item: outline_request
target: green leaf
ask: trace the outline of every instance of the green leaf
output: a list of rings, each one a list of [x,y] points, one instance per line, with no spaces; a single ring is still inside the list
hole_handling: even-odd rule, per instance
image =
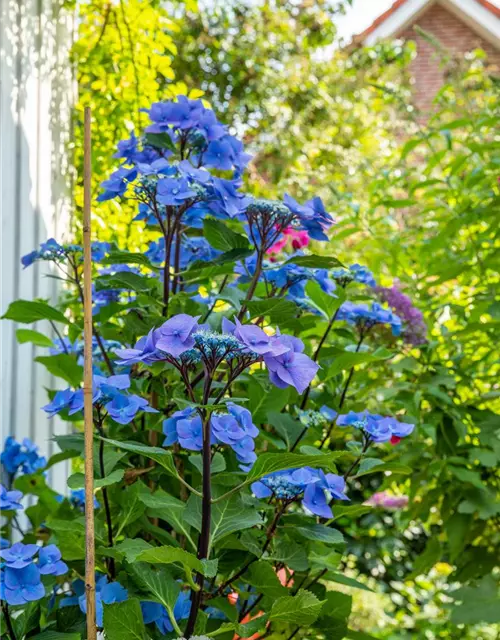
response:
[[[187,271],[183,272],[186,276],[189,279],[201,273],[208,272],[214,267],[230,263],[233,263],[251,256],[254,252],[254,249],[237,248],[239,249],[233,249],[222,254],[213,260],[209,261],[201,261],[199,260],[192,263]]]
[[[306,293],[315,308],[322,312],[327,319],[331,319],[337,310],[345,300],[345,290],[339,286],[333,295],[328,294],[322,290],[321,286],[315,280],[310,280],[306,286]]]
[[[116,469],[104,478],[94,478],[94,488],[98,489],[112,485],[122,480],[125,472],[124,469]],[[82,489],[85,485],[85,477],[83,473],[77,472],[69,477],[67,481],[68,487],[72,489]]]
[[[141,482],[136,482],[124,491],[119,493],[116,498],[118,503],[121,507],[120,516],[118,524],[119,525],[116,534],[117,539],[125,527],[136,521],[145,512],[145,506],[140,499],[142,488]]]
[[[312,255],[292,257],[283,264],[294,264],[300,266],[311,268],[330,269],[336,268],[344,266],[338,259],[332,256],[320,256],[312,254]]]
[[[37,331],[26,329],[17,329],[16,332],[16,338],[18,343],[22,344],[30,342],[37,346],[44,347],[53,347],[53,341],[48,337],[41,333]]]
[[[408,579],[413,579],[418,576],[426,573],[440,560],[442,553],[440,541],[435,537],[429,539],[423,553],[417,557],[414,563],[414,568],[412,572],[408,577]]]
[[[111,253],[100,261],[102,265],[103,264],[107,264],[111,265],[116,264],[137,264],[146,266],[150,268],[154,268],[147,256],[142,253],[137,252],[117,251]]]
[[[152,564],[182,564],[188,576],[192,570],[202,574],[206,577],[213,578],[217,572],[217,560],[200,560],[192,554],[182,549],[170,546],[161,546],[140,552],[135,561],[148,562]]]
[[[356,478],[371,474],[377,472],[390,472],[395,475],[409,475],[413,473],[413,469],[410,467],[402,464],[390,462],[374,465],[373,463],[369,464],[369,468],[359,472],[355,476]]]
[[[49,630],[47,630],[35,635],[29,636],[33,640],[81,640],[81,634],[76,632],[72,633],[68,633]]]
[[[248,248],[249,244],[248,239],[244,236],[233,231],[228,227],[226,223],[220,221],[212,218],[205,218],[203,222],[203,235],[210,245],[216,249],[225,252],[235,249]]]
[[[65,450],[67,451],[62,451],[55,454],[50,457],[48,461],[46,466],[44,468],[44,472],[50,468],[56,464],[63,461],[77,457],[80,455],[80,452],[75,450]]]
[[[269,597],[273,599],[279,598],[287,594],[287,590],[280,582],[278,577],[271,564],[262,560],[253,563],[246,574],[245,579],[248,583],[256,588],[257,592],[261,593],[265,596]]]
[[[297,314],[298,308],[294,302],[277,297],[256,301],[250,301],[246,303],[247,308],[250,314],[250,318],[265,316],[268,316],[272,322],[276,322],[285,317],[293,316]]]
[[[341,532],[325,525],[318,524],[296,527],[293,529],[303,537],[310,540],[323,542],[327,544],[340,545],[344,543],[344,538]]]
[[[104,615],[103,617],[106,640],[144,640],[147,636],[139,600],[135,598],[130,598],[124,602],[109,604],[111,605],[104,604]]]
[[[450,465],[448,468],[451,473],[462,482],[465,483],[471,484],[479,489],[483,489],[484,487],[480,474],[476,472],[462,467],[458,467]]]
[[[325,580],[326,580],[347,586],[355,588],[366,591],[373,592],[373,590],[366,585],[359,581],[353,578],[344,575],[344,574],[334,572],[330,572],[325,576]]]
[[[224,456],[220,452],[216,452],[212,459],[210,469],[211,476],[212,475],[225,471],[226,467],[226,462]],[[188,457],[189,462],[197,469],[200,474],[202,474],[203,467],[203,463],[201,454],[195,454]]]
[[[289,450],[294,444],[304,428],[304,425],[287,413],[283,413],[276,411],[271,411],[267,413],[267,421],[278,433],[284,440],[286,443]]]
[[[174,608],[181,589],[179,584],[172,576],[164,566],[158,570],[153,569],[147,565],[143,564],[132,565],[131,569],[138,585],[147,592],[149,592],[154,599],[166,608],[171,622],[178,634],[181,633],[174,616]]]
[[[73,387],[79,387],[83,379],[83,367],[77,363],[77,359],[76,356],[65,354],[56,354],[58,355],[46,356],[40,356],[35,358],[35,362],[37,362],[44,365],[51,374],[64,380]]]
[[[308,466],[336,471],[335,462],[350,455],[346,452],[335,451],[319,455],[304,455],[292,453],[269,453],[260,455],[245,480],[245,484],[249,484],[259,479],[268,474],[287,469],[294,469]]]
[[[345,352],[335,357],[333,362],[328,369],[326,379],[328,379],[336,375],[340,372],[361,364],[370,363],[389,359],[393,357],[393,353],[382,347],[372,353],[364,352]]]
[[[212,505],[211,514],[211,524],[210,547],[235,531],[243,530],[262,524],[262,519],[256,509],[244,507],[239,496],[235,496],[230,498],[216,503]],[[202,514],[202,501],[198,496],[192,495],[188,501],[184,517],[186,521],[199,531],[201,530]]]
[[[24,300],[16,300],[10,304],[6,312],[1,318],[7,319],[24,324],[30,324],[42,320],[47,320],[70,325],[70,321],[65,317],[63,313],[41,300],[30,301]]]
[[[117,289],[125,289],[135,291],[137,292],[146,291],[156,286],[158,280],[149,277],[131,272],[120,272],[113,275],[109,275],[101,276],[95,279],[96,290]]]
[[[152,447],[134,442],[125,442],[102,438],[107,443],[121,449],[144,456],[155,461],[159,464],[172,476],[177,478],[178,476],[177,470],[174,463],[172,453],[161,448],[157,447]]]
[[[294,596],[287,596],[280,598],[274,602],[269,618],[272,621],[279,621],[290,624],[295,624],[301,626],[307,626],[313,624],[317,619],[325,601],[321,601],[312,593],[302,589]]]
[[[133,563],[141,552],[154,547],[144,540],[140,538],[132,539],[128,538],[113,547],[121,554],[123,554],[126,559],[128,563]]]
[[[277,537],[274,542],[270,559],[281,562],[294,571],[306,571],[309,567],[305,546],[294,541]]]
[[[154,494],[143,492],[139,495],[139,499],[145,504],[147,508],[153,511],[154,515],[158,517],[171,525],[176,532],[185,536],[189,541],[194,549],[196,548],[195,544],[190,535],[190,529],[185,519],[186,503],[170,495],[159,488]]]
[[[463,603],[452,608],[451,621],[454,624],[464,624],[469,625],[481,623],[492,624],[500,623],[500,598],[498,592],[498,586],[493,576],[489,575],[484,577],[477,587],[465,586],[450,594],[458,601]]]

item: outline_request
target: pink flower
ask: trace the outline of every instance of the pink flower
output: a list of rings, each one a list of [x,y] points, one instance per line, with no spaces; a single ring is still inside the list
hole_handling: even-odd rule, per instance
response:
[[[382,492],[378,492],[373,495],[364,503],[371,506],[384,508],[387,509],[402,509],[407,506],[409,501],[408,496],[395,496],[391,495],[384,491]]]
[[[308,246],[310,240],[307,231],[303,231],[296,230],[291,227],[289,227],[283,230],[283,236],[276,241],[268,250],[267,253],[275,256],[282,252],[288,245],[290,243],[292,249],[296,251]]]

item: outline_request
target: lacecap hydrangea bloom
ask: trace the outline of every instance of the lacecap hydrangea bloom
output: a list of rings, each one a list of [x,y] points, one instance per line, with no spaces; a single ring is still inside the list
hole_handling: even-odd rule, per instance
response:
[[[24,508],[20,502],[24,494],[20,491],[14,490],[9,491],[2,485],[0,485],[0,511],[7,511],[5,510],[13,511],[20,510]]]
[[[394,336],[399,336],[402,329],[402,322],[400,318],[389,309],[385,309],[380,304],[373,302],[370,307],[366,304],[360,304],[349,302],[344,302],[340,308],[338,315],[338,320],[345,320],[349,323],[357,326],[360,330],[365,331],[378,324],[386,324],[390,326]]]
[[[160,633],[165,634],[172,632],[174,629],[166,608],[161,604],[154,602],[141,602],[141,607],[143,618],[145,624],[154,623]],[[176,622],[187,619],[189,616],[191,608],[191,602],[189,592],[181,592],[178,597],[174,606],[173,613]]]
[[[239,357],[249,357],[248,364],[263,359],[269,371],[271,382],[280,388],[295,387],[299,393],[303,393],[315,376],[319,366],[304,353],[304,345],[301,340],[292,336],[279,334],[270,336],[255,324],[243,324],[236,318],[234,323],[225,318],[222,325],[223,333],[217,334],[198,324],[198,317],[193,317],[186,314],[179,314],[168,320],[161,326],[139,340],[133,348],[116,350],[119,365],[129,365],[141,362],[148,364],[164,360],[179,366],[179,359],[187,355],[184,359],[185,363],[193,363],[201,359],[205,361],[217,359],[224,355],[227,359]]]
[[[96,574],[96,626],[102,628],[103,624],[103,604],[110,604],[127,601],[128,597],[128,592],[118,581],[109,582],[108,577],[100,574]],[[83,614],[87,614],[87,607],[85,591],[85,585],[82,579],[78,579],[70,585],[74,595],[62,599],[60,603],[60,607],[65,607],[78,605]]]
[[[408,436],[414,431],[414,424],[400,422],[392,417],[386,417],[376,414],[372,414],[366,411],[358,412],[351,411],[347,414],[341,415],[337,418],[336,424],[341,427],[352,426],[363,431],[373,442],[378,443],[391,442],[396,445],[402,438]]]
[[[114,421],[120,424],[129,424],[135,417],[138,412],[158,413],[156,409],[152,408],[145,399],[135,394],[123,393],[129,389],[131,384],[129,376],[124,374],[110,376],[94,375],[93,380],[93,404],[101,406]],[[68,389],[57,391],[52,401],[43,407],[44,411],[51,417],[63,410],[67,410],[69,415],[82,412],[84,404],[83,389],[74,390]]]
[[[281,471],[266,476],[251,485],[252,491],[257,498],[273,498],[287,502],[297,501],[302,495],[302,506],[315,515],[327,518],[332,518],[332,511],[329,504],[330,499],[349,500],[345,493],[345,481],[342,477],[332,473],[325,474],[322,470],[305,467],[300,469]]]

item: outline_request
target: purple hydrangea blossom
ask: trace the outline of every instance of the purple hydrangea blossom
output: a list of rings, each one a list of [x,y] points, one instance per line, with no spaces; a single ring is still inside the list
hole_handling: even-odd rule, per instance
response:
[[[391,288],[377,287],[376,291],[382,301],[387,303],[403,321],[403,340],[408,343],[417,346],[427,343],[427,329],[422,312],[413,305],[411,300],[407,295],[403,294],[396,283]]]
[[[119,359],[116,363],[118,365],[127,366],[141,362],[145,364],[152,364],[163,358],[157,350],[156,344],[161,335],[159,329],[152,329],[147,335],[140,338],[133,348],[117,349],[115,353]]]
[[[290,350],[278,356],[268,355],[264,355],[264,361],[268,369],[271,382],[276,386],[280,388],[285,388],[292,385],[301,395],[310,384],[319,369],[319,365],[303,353],[304,345],[300,339],[290,336],[283,335],[279,337],[279,342],[287,346]]]
[[[156,344],[156,348],[176,358],[186,351],[194,348],[195,342],[193,335],[199,328],[198,323],[199,316],[193,317],[186,314],[178,314],[167,321],[158,329],[159,335]]]

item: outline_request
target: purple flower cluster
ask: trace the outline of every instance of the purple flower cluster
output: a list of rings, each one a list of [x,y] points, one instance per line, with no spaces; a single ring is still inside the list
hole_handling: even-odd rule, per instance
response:
[[[376,414],[372,414],[366,411],[358,412],[351,411],[347,414],[338,416],[336,424],[341,427],[350,426],[360,429],[365,433],[370,440],[376,443],[381,443],[390,442],[397,445],[400,439],[409,435],[414,431],[414,424],[400,422],[392,417],[386,417]]]
[[[41,575],[61,576],[68,571],[68,567],[61,559],[61,554],[58,548],[53,544],[45,547],[40,547],[34,544],[24,544],[20,542],[0,551],[0,557],[3,561],[0,576],[0,599],[4,600],[11,605],[23,605],[29,602],[39,600],[45,596],[45,589],[41,581]],[[38,562],[35,564],[35,557],[38,553]]]
[[[273,498],[287,502],[297,501],[302,496],[302,505],[310,512],[315,515],[326,518],[331,518],[333,514],[329,502],[331,498],[339,500],[350,500],[345,494],[345,480],[340,476],[330,473],[326,474],[321,470],[305,467],[300,469],[281,471],[265,476],[259,481],[252,484],[251,488],[256,498]]]
[[[128,424],[134,419],[136,414],[141,411],[157,414],[157,410],[153,409],[145,399],[137,395],[121,392],[130,388],[130,379],[128,375],[122,374],[107,377],[100,375],[93,376],[93,404],[101,406],[114,421],[120,424]],[[69,388],[57,392],[52,401],[42,408],[50,418],[63,410],[67,410],[70,416],[83,410],[84,402],[83,389],[73,390]]]
[[[407,495],[395,496],[390,494],[386,491],[374,493],[365,503],[366,504],[374,507],[378,507],[386,509],[396,510],[405,508],[409,504],[409,499]]]
[[[163,360],[169,360],[168,355],[175,359],[187,354],[191,356],[193,351],[206,357],[206,346],[209,339],[214,343],[220,342],[215,354],[220,358],[220,349],[226,349],[228,357],[251,356],[256,361],[263,359],[269,371],[271,382],[282,389],[292,385],[301,394],[307,388],[320,367],[303,353],[304,345],[301,340],[292,336],[282,335],[278,332],[275,336],[268,336],[264,331],[254,324],[243,325],[236,319],[234,323],[226,319],[222,322],[222,334],[207,333],[207,327],[198,324],[198,317],[180,314],[173,317],[158,328],[139,340],[134,348],[116,350],[120,365],[129,365],[141,362],[148,364]],[[192,363],[197,358],[189,358]],[[213,352],[214,346],[209,349]]]
[[[211,445],[227,445],[231,447],[240,463],[247,465],[253,464],[256,459],[254,439],[258,436],[259,431],[253,423],[251,414],[248,410],[228,401],[227,406],[228,413],[215,413],[210,417]],[[163,430],[166,437],[163,446],[169,446],[177,442],[186,449],[198,451],[202,450],[203,444],[202,418],[190,407],[175,413],[163,423]]]
[[[366,304],[361,304],[349,302],[344,302],[340,308],[338,316],[338,320],[344,320],[357,326],[362,332],[378,324],[386,324],[390,326],[394,336],[399,336],[402,329],[402,321],[397,315],[390,310],[384,308],[378,303],[372,303],[371,307]]]
[[[5,441],[4,449],[0,456],[0,461],[9,477],[13,477],[21,467],[23,473],[31,474],[45,467],[47,463],[46,458],[39,455],[38,448],[28,438],[23,439],[22,443],[18,443],[13,436],[8,436]]]
[[[422,312],[413,305],[411,300],[408,296],[404,295],[395,283],[391,288],[377,287],[376,292],[382,301],[386,302],[396,313],[400,317],[403,322],[403,331],[402,336],[404,341],[415,346],[421,345],[427,343],[427,329]]]

